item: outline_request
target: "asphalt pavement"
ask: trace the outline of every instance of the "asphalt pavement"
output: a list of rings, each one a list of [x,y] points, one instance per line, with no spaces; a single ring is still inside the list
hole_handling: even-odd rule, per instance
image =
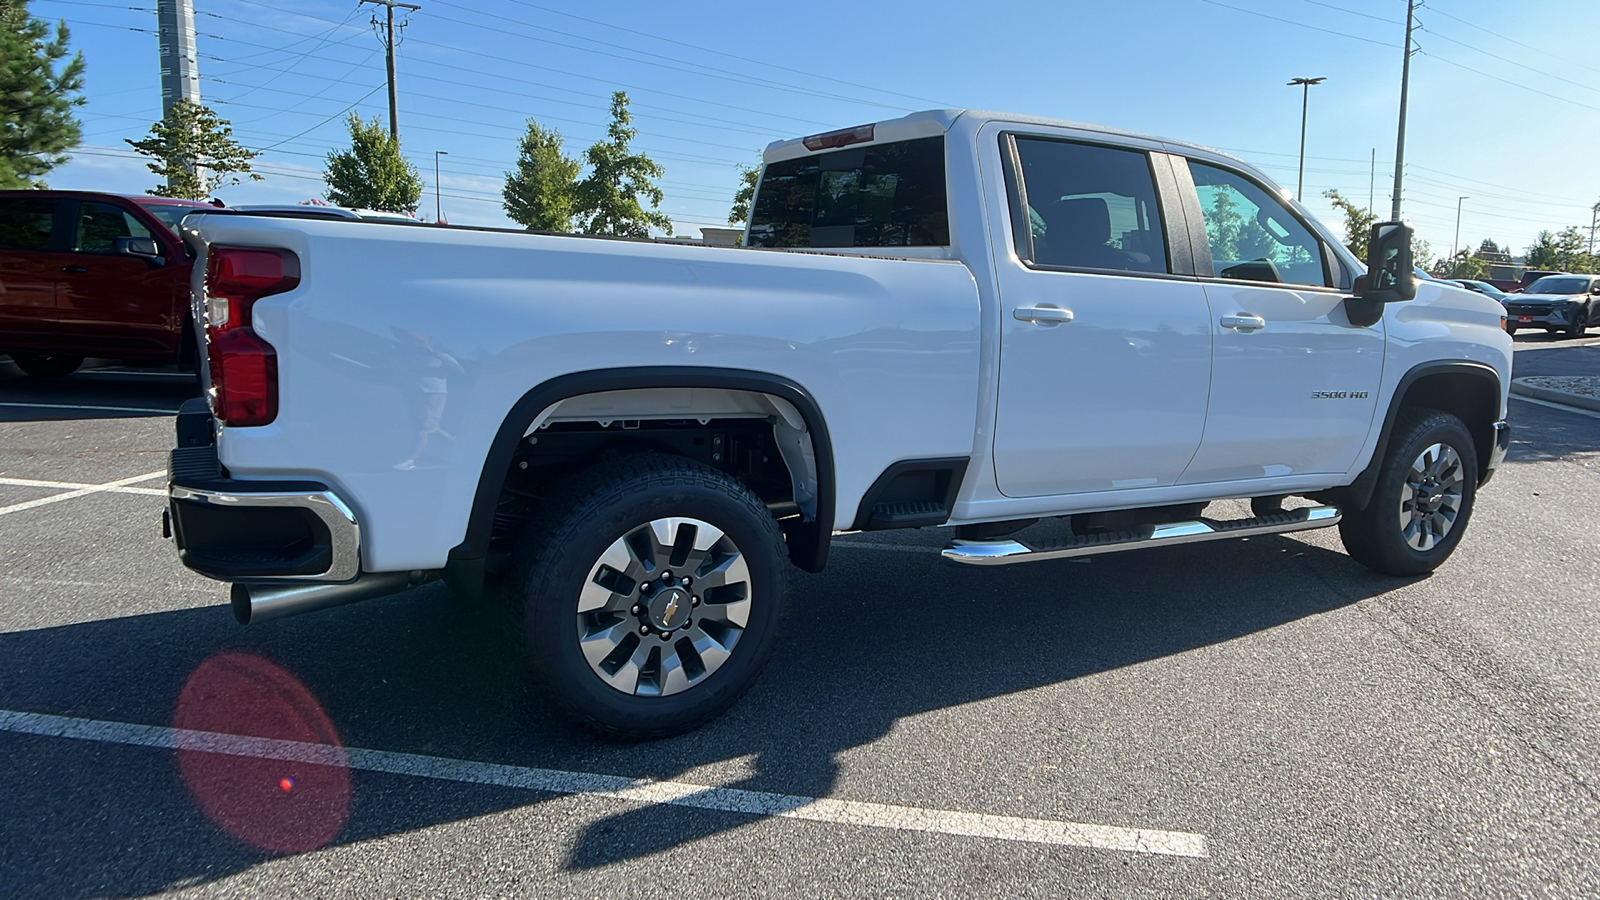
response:
[[[631,746],[597,740],[560,722],[527,678],[517,619],[502,604],[462,607],[443,586],[244,628],[232,621],[223,587],[186,571],[157,528],[172,412],[193,387],[178,373],[99,369],[44,384],[0,366],[0,757],[9,764],[0,803],[0,897],[205,896],[431,897],[450,896],[1592,897],[1600,894],[1600,553],[1600,417],[1513,398],[1511,459],[1481,495],[1469,532],[1452,560],[1428,579],[1382,578],[1348,560],[1331,530],[985,570],[950,568],[936,558],[942,530],[841,537],[826,574],[800,577],[780,649],[765,677],[728,716],[681,738]],[[1518,337],[1517,375],[1545,367],[1594,366],[1600,342]],[[337,759],[304,755],[331,734],[346,748]]]

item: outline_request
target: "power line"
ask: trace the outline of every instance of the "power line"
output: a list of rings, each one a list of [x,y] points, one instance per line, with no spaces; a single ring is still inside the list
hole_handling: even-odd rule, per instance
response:
[[[1390,43],[1308,24],[1255,11],[1219,2],[1219,0],[1201,0],[1208,4],[1290,25],[1380,46],[1393,47],[1399,46]]]

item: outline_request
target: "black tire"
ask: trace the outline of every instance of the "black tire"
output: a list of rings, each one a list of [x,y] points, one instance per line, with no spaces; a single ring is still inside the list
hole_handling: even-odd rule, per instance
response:
[[[81,367],[85,357],[57,354],[44,354],[12,353],[12,361],[25,373],[33,377],[50,378],[64,377],[73,373]]]
[[[535,671],[559,708],[576,721],[607,736],[629,740],[655,739],[690,730],[725,712],[754,683],[772,654],[787,591],[789,564],[781,530],[759,497],[732,476],[690,460],[659,454],[639,454],[617,458],[576,476],[544,505],[523,537],[505,589],[521,606]],[[621,570],[604,567],[603,555],[647,533],[651,522],[688,518],[722,531],[725,541],[708,550],[702,566],[671,548],[672,560],[654,567],[637,567],[644,554],[632,552],[626,570],[649,573],[634,580]],[[682,584],[683,575],[715,572],[731,546],[748,573],[737,587],[707,588]],[[599,612],[579,613],[580,592],[600,584],[608,606]],[[671,624],[676,604],[656,609],[669,593],[684,600],[695,593],[688,617]],[[580,628],[591,634],[591,646],[616,648],[592,665],[580,646]],[[742,630],[715,616],[741,605],[747,615]],[[657,579],[674,561],[680,566],[677,583]],[[631,693],[606,679],[625,679],[630,672],[636,680]],[[681,546],[687,527],[679,524],[676,539]],[[615,661],[617,668],[606,677],[600,670]],[[714,648],[700,642],[709,635],[719,642]],[[644,665],[633,665],[641,652],[648,655]],[[728,652],[719,663],[710,653]],[[703,659],[696,647],[709,648]]]
[[[1583,309],[1576,312],[1573,320],[1569,323],[1565,332],[1568,337],[1577,338],[1585,337],[1589,319],[1589,308],[1587,304]]]
[[[1346,513],[1339,525],[1341,540],[1351,557],[1374,571],[1395,576],[1415,576],[1432,572],[1447,560],[1465,533],[1473,508],[1479,471],[1474,442],[1462,421],[1449,413],[1423,408],[1403,409],[1397,421],[1370,501],[1364,510]],[[1437,492],[1425,484],[1422,496],[1443,498],[1428,515],[1419,510],[1416,501],[1406,502],[1407,487],[1414,478],[1413,468],[1435,444],[1454,453],[1457,462],[1454,514],[1449,513],[1451,488],[1441,485]],[[1412,527],[1449,520],[1441,535],[1438,528],[1421,527],[1409,538],[1402,518],[1410,515]],[[1412,539],[1425,545],[1419,548]],[[1453,468],[1442,464],[1441,470]]]

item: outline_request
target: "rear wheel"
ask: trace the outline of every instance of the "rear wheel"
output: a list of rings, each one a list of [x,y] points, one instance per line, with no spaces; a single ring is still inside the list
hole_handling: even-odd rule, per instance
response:
[[[85,359],[81,356],[54,354],[40,354],[14,353],[11,360],[29,376],[52,378],[68,376],[79,369]]]
[[[608,463],[577,477],[526,535],[508,589],[520,599],[535,668],[556,703],[570,716],[601,733],[630,740],[663,737],[698,726],[728,709],[753,683],[771,655],[787,585],[788,564],[781,531],[759,497],[729,475],[687,459],[643,453]]]
[[[1478,469],[1475,447],[1465,426],[1457,417],[1437,410],[1414,408],[1401,412],[1371,498],[1365,509],[1345,515],[1339,524],[1341,538],[1351,558],[1376,571],[1401,577],[1431,573],[1451,555],[1466,529],[1474,503]]]

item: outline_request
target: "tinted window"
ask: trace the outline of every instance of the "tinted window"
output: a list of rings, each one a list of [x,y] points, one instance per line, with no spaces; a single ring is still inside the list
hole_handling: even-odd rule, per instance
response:
[[[1574,294],[1587,292],[1589,287],[1589,279],[1585,278],[1568,276],[1546,276],[1535,281],[1526,289],[1526,293]]]
[[[942,246],[950,244],[942,136],[817,154],[770,164],[763,173],[751,219],[749,245],[769,247],[816,247]]]
[[[1240,174],[1190,160],[1189,164],[1203,212],[1215,274],[1223,278],[1317,286],[1327,286],[1320,241],[1274,196]]]
[[[80,207],[73,247],[74,251],[87,253],[108,254],[115,252],[115,239],[119,237],[151,237],[149,230],[129,213],[114,205],[96,202],[83,202]]]
[[[0,249],[13,250],[45,250],[49,246],[57,200],[45,198],[9,198],[0,200]]]
[[[1160,273],[1168,272],[1168,262],[1155,188],[1147,155],[1141,152],[1042,139],[1017,139],[1031,248],[1026,254],[1037,265]]]

